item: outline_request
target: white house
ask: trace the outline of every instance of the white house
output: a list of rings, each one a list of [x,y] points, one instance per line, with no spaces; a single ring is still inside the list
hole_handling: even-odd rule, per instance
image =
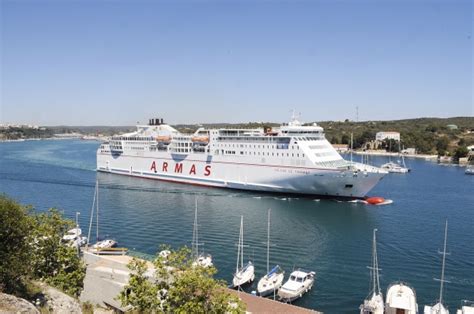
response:
[[[378,141],[382,141],[386,139],[392,139],[398,141],[400,141],[400,133],[398,132],[394,132],[388,131],[390,132],[377,132],[376,135],[376,140]]]

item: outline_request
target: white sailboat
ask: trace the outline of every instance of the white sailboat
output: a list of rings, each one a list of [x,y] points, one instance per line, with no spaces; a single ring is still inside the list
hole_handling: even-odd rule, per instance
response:
[[[275,295],[276,291],[280,288],[283,282],[284,278],[284,272],[279,265],[274,266],[270,271],[269,266],[269,262],[270,240],[270,225],[271,209],[269,209],[268,212],[267,238],[267,271],[266,275],[259,280],[257,288],[257,291],[260,296],[266,296],[271,294]]]
[[[372,261],[372,267],[369,267],[372,276],[371,289],[368,296],[360,307],[360,314],[384,314],[384,307],[383,296],[381,292],[379,279],[379,275],[378,260],[376,246],[376,233],[377,229],[373,229],[373,238]]]
[[[438,303],[432,306],[427,306],[427,304],[424,308],[424,313],[427,314],[449,314],[449,310],[443,305],[443,288],[444,282],[448,282],[444,280],[445,264],[446,253],[447,235],[447,233],[448,223],[446,219],[445,229],[444,240],[444,246],[442,254],[443,256],[442,261],[442,265],[441,278],[439,279],[434,279],[440,281],[440,293]]]
[[[418,314],[418,305],[416,301],[416,294],[414,289],[405,283],[401,282],[397,282],[390,285],[387,291],[386,297],[385,308],[385,314]]]
[[[244,267],[243,260],[244,255],[243,250],[244,246],[243,239],[243,216],[241,216],[240,232],[239,239],[238,247],[237,256],[236,270],[233,279],[233,286],[237,288],[245,284],[253,281],[255,277],[254,270],[254,266],[250,260]],[[240,268],[239,266],[240,263]]]
[[[95,192],[92,206],[91,211],[89,229],[87,238],[86,249],[90,252],[97,254],[110,255],[122,255],[126,253],[127,249],[125,248],[116,248],[118,242],[112,239],[108,239],[100,240],[99,235],[99,184],[97,179],[96,181]],[[96,212],[96,243],[89,247],[89,242],[92,226],[94,215],[94,208]]]
[[[212,256],[210,254],[200,253],[199,250],[199,246],[204,244],[199,243],[198,231],[198,227],[197,210],[198,210],[197,203],[197,197],[195,200],[195,214],[193,228],[192,252],[192,255],[194,260],[193,265],[196,266],[209,267],[213,266],[212,260]]]
[[[386,170],[391,173],[406,173],[410,172],[410,169],[406,166],[403,154],[400,153],[400,141],[399,143],[399,156],[401,156],[401,163],[396,163],[391,161],[391,155],[389,155],[389,162],[382,165],[381,168]],[[391,151],[391,140],[389,145],[389,151]]]

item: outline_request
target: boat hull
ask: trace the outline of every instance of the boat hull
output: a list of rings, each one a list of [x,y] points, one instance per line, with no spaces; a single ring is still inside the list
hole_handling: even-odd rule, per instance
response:
[[[249,266],[245,267],[245,270],[241,270],[237,273],[234,275],[233,282],[234,289],[254,281],[255,276],[254,273],[254,266],[250,264]]]
[[[222,156],[214,156],[203,154],[194,156],[175,156],[171,154],[157,152],[153,153],[140,152],[137,156],[122,154],[115,156],[110,153],[97,153],[97,170],[102,172],[181,183],[242,190],[330,197],[353,198],[363,198],[384,176],[386,172],[371,172],[286,165],[280,165],[269,162],[230,161]]]
[[[282,286],[284,278],[284,273],[279,273],[281,274],[274,274],[276,275],[269,278],[265,277],[264,277],[258,282],[257,291],[260,296],[266,296],[276,294],[276,293],[281,286]]]

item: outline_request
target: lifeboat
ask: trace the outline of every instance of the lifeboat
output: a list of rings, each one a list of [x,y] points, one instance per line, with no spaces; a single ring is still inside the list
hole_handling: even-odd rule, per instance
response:
[[[370,197],[365,200],[368,204],[375,205],[384,203],[386,200],[382,197]]]
[[[169,136],[157,136],[156,139],[156,141],[161,142],[169,142],[171,141],[171,137]]]
[[[209,137],[207,136],[194,136],[191,138],[192,142],[203,143],[208,143],[209,141]]]

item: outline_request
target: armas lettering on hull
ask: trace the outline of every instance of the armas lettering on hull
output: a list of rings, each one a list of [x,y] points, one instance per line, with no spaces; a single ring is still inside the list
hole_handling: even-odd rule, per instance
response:
[[[157,173],[159,168],[160,170],[161,168],[161,172],[168,172],[168,169],[173,169],[171,170],[175,173],[186,173],[189,175],[196,175],[197,171],[195,164],[192,164],[188,171],[184,168],[183,163],[175,163],[174,168],[169,166],[168,162],[163,162],[160,168],[157,166],[157,162],[153,161],[151,165],[150,170],[156,173]],[[211,174],[211,165],[206,165],[204,168],[203,175],[206,176],[210,176]]]

